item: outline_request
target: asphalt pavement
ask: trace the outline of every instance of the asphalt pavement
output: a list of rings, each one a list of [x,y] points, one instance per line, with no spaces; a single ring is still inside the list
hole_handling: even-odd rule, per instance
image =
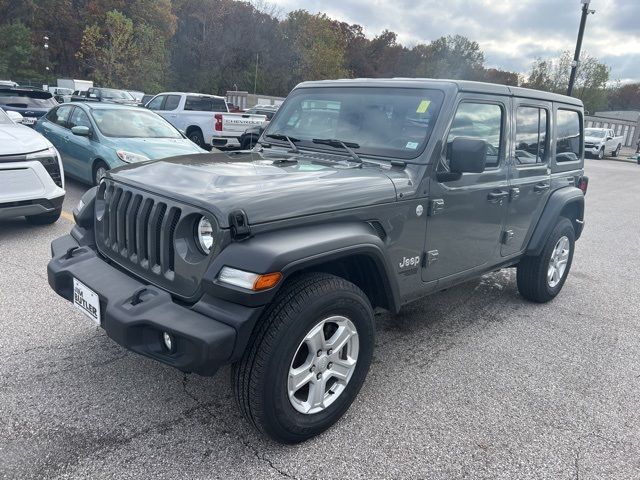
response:
[[[324,434],[301,445],[282,446],[261,438],[242,418],[231,397],[228,368],[209,378],[185,374],[120,348],[74,308],[51,291],[45,278],[51,240],[71,230],[68,213],[52,226],[34,227],[21,220],[0,222],[0,479],[112,479],[141,478],[184,479],[314,478],[531,479],[640,479],[640,166],[623,162],[587,160],[586,169],[590,178],[585,231],[577,246],[573,268],[561,294],[552,303],[541,305],[525,302],[517,293],[514,270],[504,270],[413,303],[397,315],[382,314],[377,317],[378,336],[372,368],[361,393],[344,418]],[[69,213],[86,187],[69,181],[65,210]]]

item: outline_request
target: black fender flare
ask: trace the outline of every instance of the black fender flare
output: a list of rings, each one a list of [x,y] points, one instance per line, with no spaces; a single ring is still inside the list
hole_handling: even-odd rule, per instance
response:
[[[550,234],[563,212],[570,208],[574,213],[573,218],[569,218],[574,225],[576,240],[581,236],[584,216],[584,194],[578,187],[566,187],[555,191],[551,194],[539,219],[535,229],[529,241],[525,254],[529,256],[536,256],[540,255]]]
[[[372,226],[365,222],[355,221],[353,222],[340,222],[283,229],[258,234],[240,242],[234,242],[227,246],[214,260],[203,277],[205,291],[209,294],[232,302],[248,306],[260,306],[268,304],[275,296],[288,277],[302,270],[328,262],[355,255],[363,255],[372,260],[383,287],[389,309],[397,312],[401,304],[398,284],[395,278],[393,269],[386,253],[385,244],[376,234]],[[274,288],[260,292],[252,292],[219,282],[216,277],[224,266],[256,273],[266,273],[281,272],[284,278]]]

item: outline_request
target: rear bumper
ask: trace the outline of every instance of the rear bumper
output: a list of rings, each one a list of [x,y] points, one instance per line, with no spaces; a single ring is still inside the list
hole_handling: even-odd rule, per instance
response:
[[[141,282],[109,264],[88,246],[81,247],[73,237],[67,235],[52,242],[52,259],[47,267],[49,285],[63,298],[72,301],[74,277],[99,294],[102,326],[110,338],[128,349],[174,367],[182,371],[212,376],[220,366],[231,362],[237,335],[236,329],[228,324],[175,302],[166,291]],[[238,305],[233,304],[225,311],[226,302],[221,301],[205,311],[217,312],[222,319],[232,311],[236,322],[244,324],[243,319],[254,320],[257,312],[252,309],[238,310]],[[162,342],[163,331],[173,335],[175,347],[173,352],[167,351]],[[143,287],[144,291],[140,296],[140,303],[134,304],[133,295]]]

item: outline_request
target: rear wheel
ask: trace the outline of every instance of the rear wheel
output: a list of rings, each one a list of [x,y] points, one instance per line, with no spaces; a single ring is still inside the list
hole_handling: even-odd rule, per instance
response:
[[[547,302],[554,298],[561,290],[567,277],[571,267],[575,243],[575,234],[572,222],[563,216],[558,222],[548,239],[540,255],[525,257],[519,263],[517,269],[517,283],[518,289],[522,296],[530,300],[541,303]]]
[[[61,207],[51,212],[35,215],[27,216],[26,218],[27,222],[33,225],[46,225],[54,223],[58,220],[61,214],[62,209]]]
[[[187,137],[194,143],[203,149],[205,144],[204,139],[202,132],[199,128],[193,128],[187,132]]]
[[[616,149],[612,152],[612,157],[616,157],[618,156],[621,149],[621,145],[618,145]]]
[[[106,174],[109,168],[103,161],[97,161],[93,168],[93,182],[94,186],[98,186],[101,180]]]
[[[342,417],[357,395],[369,370],[374,344],[374,325],[372,308],[368,299],[360,289],[344,279],[323,273],[312,273],[301,276],[284,286],[253,332],[246,351],[241,360],[232,367],[232,383],[236,399],[245,417],[260,431],[280,442],[298,443],[321,433]]]

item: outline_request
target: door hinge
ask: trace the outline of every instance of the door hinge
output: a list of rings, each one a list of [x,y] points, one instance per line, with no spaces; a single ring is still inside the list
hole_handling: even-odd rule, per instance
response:
[[[514,238],[514,234],[513,230],[507,230],[503,232],[502,238],[502,242],[503,244],[507,244],[509,242]]]
[[[433,216],[438,214],[439,213],[443,210],[444,210],[445,204],[444,200],[442,199],[434,199],[430,201],[429,206],[429,216]]]
[[[438,250],[432,250],[427,252],[426,259],[427,266],[432,264],[438,261],[439,257],[439,253]]]

